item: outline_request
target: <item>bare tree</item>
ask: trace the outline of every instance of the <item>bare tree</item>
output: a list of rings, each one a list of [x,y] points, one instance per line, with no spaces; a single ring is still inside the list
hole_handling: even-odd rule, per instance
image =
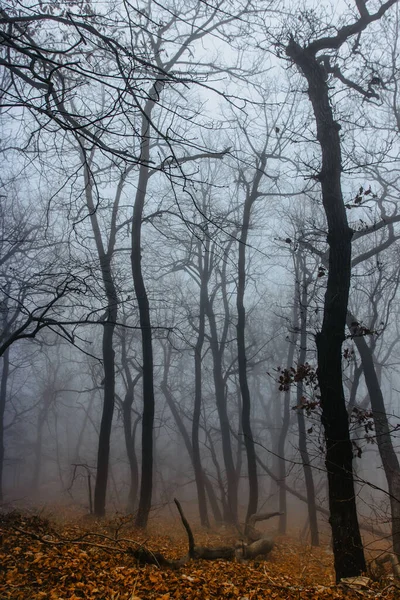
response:
[[[322,418],[327,446],[326,461],[329,485],[330,521],[332,529],[336,576],[339,581],[342,577],[358,575],[365,571],[366,567],[358,525],[352,469],[352,451],[348,426],[348,420],[342,381],[341,352],[346,321],[351,269],[351,245],[352,231],[348,225],[346,210],[344,205],[341,184],[342,161],[341,156],[340,125],[335,119],[331,104],[327,76],[329,72],[343,80],[340,70],[331,66],[332,52],[337,52],[355,35],[358,43],[364,30],[372,23],[378,20],[394,5],[396,0],[390,0],[382,5],[376,12],[370,14],[365,2],[361,0],[356,4],[360,14],[353,22],[340,28],[335,35],[328,36],[322,35],[302,46],[292,35],[286,49],[287,55],[298,68],[308,85],[308,93],[313,109],[317,131],[317,137],[322,151],[322,166],[316,177],[321,186],[323,204],[328,224],[329,268],[324,308],[324,317],[321,330],[317,337],[318,361],[318,375],[321,393]]]

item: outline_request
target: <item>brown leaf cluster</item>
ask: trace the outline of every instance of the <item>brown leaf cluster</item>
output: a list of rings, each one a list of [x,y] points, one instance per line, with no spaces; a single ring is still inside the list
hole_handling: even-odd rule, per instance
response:
[[[214,598],[250,600],[262,599],[289,600],[318,600],[375,598],[390,600],[400,597],[399,585],[390,577],[374,583],[365,578],[338,586],[334,585],[332,555],[326,547],[313,549],[289,538],[279,538],[268,560],[241,562],[191,560],[180,569],[162,568],[152,565],[139,565],[129,553],[129,549],[142,545],[154,552],[160,552],[169,559],[175,559],[187,553],[185,532],[180,533],[178,524],[157,523],[154,533],[134,531],[128,518],[121,518],[106,522],[90,521],[50,522],[40,518],[14,513],[0,516],[0,600],[188,600],[197,599],[206,600]],[[205,545],[214,546],[233,541],[226,532],[210,533],[196,531],[196,540]]]

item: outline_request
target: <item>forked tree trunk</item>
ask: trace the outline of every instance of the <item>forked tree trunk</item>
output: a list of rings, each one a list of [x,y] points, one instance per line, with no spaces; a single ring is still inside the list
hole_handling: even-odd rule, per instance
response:
[[[322,420],[326,443],[326,465],[329,487],[329,503],[336,578],[361,575],[366,569],[357,514],[352,462],[353,458],[342,378],[342,344],[344,339],[351,271],[351,245],[352,231],[349,227],[341,190],[341,147],[339,134],[340,126],[334,119],[329,96],[325,70],[316,57],[317,49],[302,48],[292,37],[285,51],[298,67],[308,83],[308,94],[313,108],[317,130],[317,136],[322,152],[322,165],[318,178],[321,184],[322,198],[328,226],[329,266],[322,327],[316,338],[318,358],[318,376],[321,395]]]

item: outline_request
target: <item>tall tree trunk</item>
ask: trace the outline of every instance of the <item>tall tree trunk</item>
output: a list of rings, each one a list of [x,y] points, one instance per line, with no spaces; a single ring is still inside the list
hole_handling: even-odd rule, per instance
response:
[[[153,485],[153,433],[155,406],[153,360],[152,333],[149,301],[142,270],[142,252],[141,241],[143,212],[149,178],[150,144],[151,126],[151,113],[164,84],[161,80],[154,84],[149,94],[149,98],[143,111],[141,130],[141,138],[140,167],[133,212],[131,243],[131,266],[136,298],[138,305],[142,342],[143,409],[142,420],[142,451],[140,493],[138,510],[135,522],[136,527],[144,528],[147,526],[152,501]]]
[[[360,575],[366,568],[358,521],[353,475],[353,457],[342,377],[342,346],[346,321],[351,269],[351,245],[352,231],[349,227],[341,190],[341,149],[339,133],[340,125],[334,120],[324,68],[316,57],[317,49],[302,48],[292,37],[286,49],[288,56],[292,59],[308,82],[308,94],[313,108],[317,129],[317,136],[322,152],[322,164],[318,179],[321,185],[323,204],[328,226],[329,266],[322,327],[316,338],[318,358],[318,376],[321,394],[322,421],[326,443],[326,464],[329,488],[329,502],[336,578]]]
[[[299,448],[303,466],[306,489],[308,516],[310,528],[312,546],[319,546],[319,538],[315,490],[313,475],[307,445],[306,428],[305,423],[304,412],[300,407],[302,403],[304,394],[304,383],[301,378],[297,383],[297,416],[299,436]],[[305,270],[305,265],[303,265],[303,274],[301,286],[301,290],[296,295],[295,301],[300,303],[299,311],[300,315],[300,350],[298,360],[298,365],[304,365],[306,361],[307,351],[307,317],[308,295],[307,289],[308,285],[307,276]]]
[[[0,502],[4,500],[3,481],[4,459],[5,454],[4,439],[4,419],[7,394],[7,387],[10,363],[9,356],[9,348],[7,348],[2,357],[2,372],[0,386]]]
[[[398,458],[395,450],[393,444],[383,396],[378,377],[374,364],[373,353],[362,334],[358,330],[358,320],[349,312],[348,314],[347,323],[360,356],[365,380],[369,395],[375,428],[376,439],[385,474],[387,479],[392,519],[392,535],[394,552],[400,557],[400,468]]]
[[[98,445],[96,478],[94,494],[94,514],[100,518],[105,514],[110,448],[110,441],[115,399],[115,354],[113,344],[114,332],[118,315],[118,296],[114,280],[112,268],[112,260],[116,238],[116,224],[118,209],[123,187],[128,171],[122,174],[118,184],[114,202],[110,227],[109,238],[107,246],[103,243],[101,231],[97,217],[96,203],[93,196],[93,190],[94,182],[91,167],[96,149],[93,148],[88,157],[84,149],[84,142],[83,140],[80,151],[81,161],[83,166],[86,203],[96,246],[107,304],[103,325],[102,352],[104,375],[103,381],[104,387],[103,403]]]
[[[245,337],[246,319],[246,312],[244,302],[244,298],[246,283],[246,248],[251,211],[252,206],[256,198],[257,186],[255,182],[254,193],[247,195],[243,209],[242,224],[238,250],[238,270],[236,303],[237,311],[237,324],[236,329],[237,335],[238,369],[240,389],[242,401],[242,429],[247,459],[247,465],[249,489],[249,494],[247,511],[246,516],[246,525],[251,516],[257,512],[258,504],[258,484],[256,454],[251,425],[251,401],[247,375],[247,362]],[[256,179],[260,180],[262,172],[260,168],[256,174]]]

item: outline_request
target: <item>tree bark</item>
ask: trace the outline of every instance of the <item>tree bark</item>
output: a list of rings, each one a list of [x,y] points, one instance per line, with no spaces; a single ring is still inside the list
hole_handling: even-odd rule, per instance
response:
[[[353,457],[342,377],[342,346],[346,321],[351,269],[351,245],[352,231],[349,227],[341,190],[341,147],[339,134],[340,126],[333,117],[325,71],[316,58],[317,48],[302,48],[292,37],[285,51],[308,81],[308,94],[313,108],[317,130],[317,136],[322,152],[322,167],[317,177],[321,184],[322,200],[328,224],[329,268],[322,327],[316,338],[318,359],[318,377],[321,394],[322,422],[324,429],[326,445],[326,464],[329,488],[329,503],[336,577],[338,581],[343,577],[357,576],[365,571],[366,567],[357,515],[352,463]]]

